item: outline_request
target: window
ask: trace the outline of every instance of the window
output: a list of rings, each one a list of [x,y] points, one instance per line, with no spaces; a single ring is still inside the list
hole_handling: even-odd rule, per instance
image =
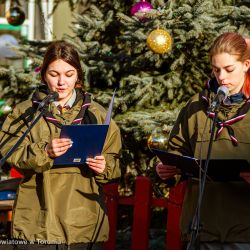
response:
[[[38,1],[32,0],[26,1],[28,0],[19,0],[20,4],[20,8],[24,11],[26,19],[22,25],[18,26],[13,26],[9,24],[6,19],[5,15],[11,6],[11,1],[7,0],[6,3],[0,3],[0,34],[6,33],[12,34],[18,38],[23,37],[29,40],[52,40],[53,36],[52,37],[53,18],[51,14],[53,7],[53,0],[44,0]]]
[[[52,40],[53,36],[52,33],[53,21],[51,13],[53,8],[53,0],[43,0],[39,1],[33,0],[19,0],[20,6],[12,4],[11,0],[6,0],[6,3],[0,3],[0,65],[13,65],[13,59],[18,59],[18,56],[9,47],[18,46],[18,44],[21,39],[34,40]],[[12,7],[19,7],[25,14],[25,20],[22,24],[18,26],[14,26],[8,23],[6,16],[6,12]],[[12,62],[8,62],[9,59]],[[19,63],[19,64],[21,68],[21,64]]]

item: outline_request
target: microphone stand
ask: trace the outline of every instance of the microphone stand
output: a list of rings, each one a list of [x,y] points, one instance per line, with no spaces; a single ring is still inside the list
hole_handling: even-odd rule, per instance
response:
[[[207,159],[206,160],[203,175],[201,176],[200,193],[199,191],[198,201],[194,217],[193,218],[191,228],[191,238],[187,248],[187,250],[193,250],[197,249],[195,247],[199,245],[199,240],[198,240],[200,228],[200,213],[203,196],[205,187],[207,172],[210,159],[211,155],[213,140],[215,132],[216,123],[218,118],[218,111],[219,110],[215,111],[215,116],[213,117],[213,121],[212,126],[207,155]]]
[[[33,127],[41,117],[44,113],[46,105],[44,103],[41,105],[39,105],[36,111],[33,119],[30,124],[30,125],[20,138],[18,140],[15,144],[6,154],[0,161],[0,172],[2,172],[2,167],[6,161],[13,153],[18,147],[22,142]],[[40,108],[41,110],[38,116],[36,118],[36,115],[39,110]]]

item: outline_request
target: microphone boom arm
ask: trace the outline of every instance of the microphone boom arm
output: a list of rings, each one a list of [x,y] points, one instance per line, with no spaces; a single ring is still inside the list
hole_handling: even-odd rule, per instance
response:
[[[59,96],[57,92],[50,92],[47,97],[45,97],[41,103],[39,105],[36,111],[33,119],[30,124],[30,125],[20,138],[18,140],[15,144],[6,154],[0,161],[0,172],[2,172],[2,168],[7,159],[9,158],[18,147],[23,141],[27,135],[33,127],[42,116],[44,114],[45,108],[47,104],[54,101],[58,99]],[[40,112],[36,117],[36,115],[39,110],[40,110]]]
[[[43,115],[44,111],[44,109],[43,108],[37,117],[36,117],[32,120],[30,125],[20,138],[18,140],[15,144],[6,154],[0,161],[0,172],[2,172],[2,167],[6,161],[13,153],[18,147],[22,142],[33,127],[41,117]]]

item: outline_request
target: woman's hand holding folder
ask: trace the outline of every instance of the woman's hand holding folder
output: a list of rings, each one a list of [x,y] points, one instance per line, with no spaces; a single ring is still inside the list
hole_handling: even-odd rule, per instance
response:
[[[240,175],[240,177],[244,179],[246,182],[250,184],[250,173],[248,172],[241,172]]]
[[[160,178],[164,180],[174,177],[176,175],[181,173],[181,170],[177,168],[175,167],[177,166],[165,165],[161,162],[159,163],[158,163],[156,167],[156,171]]]
[[[87,158],[86,163],[88,164],[89,168],[91,168],[95,173],[99,174],[104,172],[106,166],[106,162],[104,156],[102,155],[98,156],[93,157],[95,158]]]
[[[73,142],[68,138],[58,138],[54,139],[49,143],[45,146],[45,150],[50,158],[52,158],[52,159],[62,155],[72,146]]]

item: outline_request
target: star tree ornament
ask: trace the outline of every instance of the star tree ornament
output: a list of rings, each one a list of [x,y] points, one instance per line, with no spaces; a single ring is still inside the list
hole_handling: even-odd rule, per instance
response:
[[[23,23],[25,19],[25,14],[23,10],[22,10],[17,6],[13,7],[12,7],[7,11],[5,16],[7,20],[10,25],[17,26],[23,24]]]
[[[157,28],[150,33],[147,38],[147,44],[148,46],[153,52],[161,54],[165,53],[170,51],[172,47],[173,40],[170,34],[165,30]]]
[[[131,16],[136,16],[137,13],[146,13],[153,9],[153,7],[150,3],[145,0],[141,0],[141,1],[134,4],[131,9]],[[144,21],[145,19],[144,17],[140,15],[141,16],[137,16],[137,17],[140,21]]]

